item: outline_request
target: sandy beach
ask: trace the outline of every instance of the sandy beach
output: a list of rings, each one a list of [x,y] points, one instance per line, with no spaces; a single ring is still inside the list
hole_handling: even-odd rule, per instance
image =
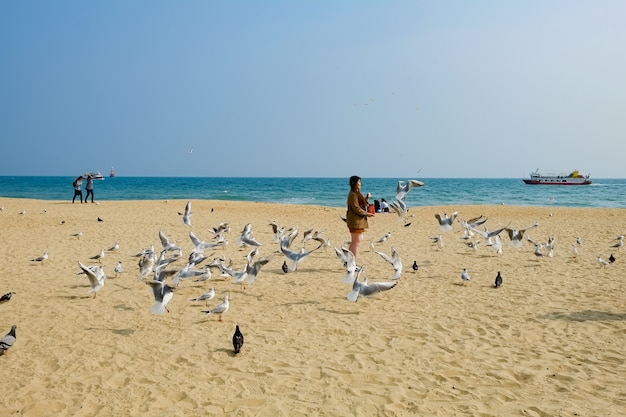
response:
[[[345,299],[351,287],[341,281],[346,272],[333,249],[348,245],[349,234],[343,220],[345,208],[239,202],[192,200],[192,226],[182,224],[181,215],[187,201],[103,201],[98,204],[0,198],[0,294],[15,292],[11,300],[0,305],[0,337],[17,324],[17,341],[0,360],[3,387],[0,416],[186,416],[209,415],[264,416],[380,416],[626,416],[626,251],[611,247],[626,230],[626,210],[493,206],[411,207],[406,227],[395,214],[377,214],[370,221],[358,259],[369,282],[390,280],[394,270],[374,250],[389,254],[394,247],[403,260],[403,274],[394,289],[352,302]],[[184,280],[176,289],[167,314],[155,315],[149,310],[154,301],[149,285],[139,280],[138,252],[153,245],[160,252],[159,230],[182,248],[183,256],[169,267],[181,269],[193,249],[189,232],[208,242],[213,238],[207,229],[229,222],[226,246],[204,252],[212,258],[224,257],[240,270],[250,249],[235,244],[243,227],[249,223],[260,245],[258,257],[271,256],[253,284],[244,288],[214,269],[208,281]],[[522,248],[510,247],[508,235],[502,234],[503,254],[497,254],[478,234],[470,241],[480,241],[477,250],[467,247],[459,221],[450,232],[441,232],[434,214],[455,212],[460,220],[485,215],[487,228],[540,226],[527,231]],[[302,242],[303,231],[313,228],[330,240],[330,247],[316,251],[302,261],[295,272],[282,272],[284,258],[273,239],[271,220],[286,228],[297,226],[300,232],[291,249],[315,249],[317,241]],[[87,281],[79,272],[78,261],[88,265],[104,265],[108,280],[94,299]],[[552,235],[555,239],[554,256],[537,257],[526,237],[545,243]],[[221,318],[201,312],[219,304],[228,294],[231,307]],[[231,341],[237,324],[246,338],[241,353],[235,356]],[[190,301],[213,286],[217,295],[207,303]],[[617,261],[604,267],[597,262],[597,255],[607,259],[612,252]],[[370,243],[391,231],[390,239],[372,248]],[[504,285],[494,289],[494,277],[500,270]],[[120,260],[125,271],[117,277],[113,268]],[[30,261],[46,251],[50,258],[43,262]],[[443,248],[432,243],[432,237],[442,234]],[[472,279],[464,283],[460,277],[465,267]],[[89,259],[105,248],[104,259]],[[105,251],[117,242],[118,251]]]

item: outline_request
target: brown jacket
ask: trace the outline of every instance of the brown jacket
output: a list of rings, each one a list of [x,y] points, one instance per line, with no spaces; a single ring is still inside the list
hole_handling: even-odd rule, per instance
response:
[[[352,230],[357,229],[364,229],[368,228],[367,211],[367,200],[358,192],[350,190],[347,199],[347,206],[346,221],[348,228]]]

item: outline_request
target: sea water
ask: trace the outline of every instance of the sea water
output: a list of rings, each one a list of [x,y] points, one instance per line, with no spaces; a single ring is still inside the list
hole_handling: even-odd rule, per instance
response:
[[[318,205],[333,207],[344,207],[349,189],[348,178],[272,178],[178,177],[107,177],[103,180],[94,181],[95,201],[118,200],[137,200],[194,199],[269,202],[288,204]],[[410,191],[405,198],[408,207],[446,205],[499,204],[527,206],[626,208],[626,179],[593,179],[593,185],[582,186],[527,185],[519,178],[488,179],[470,178],[414,178],[424,182],[424,186]],[[0,176],[0,197],[71,201],[73,196],[72,177]],[[385,198],[388,202],[394,199],[399,178],[362,178],[362,193],[372,193],[371,200]]]

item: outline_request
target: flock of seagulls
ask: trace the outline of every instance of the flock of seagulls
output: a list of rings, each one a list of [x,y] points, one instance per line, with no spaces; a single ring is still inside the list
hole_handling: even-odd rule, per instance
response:
[[[299,231],[297,226],[287,228],[272,220],[269,224],[272,231],[272,243],[276,248],[271,255],[259,257],[259,251],[268,246],[255,237],[252,224],[246,224],[236,239],[236,245],[241,250],[248,250],[244,263],[237,266],[223,256],[205,255],[205,251],[218,249],[228,245],[227,234],[231,232],[228,222],[208,229],[213,239],[202,240],[192,231],[188,231],[191,248],[188,258],[183,256],[184,247],[169,239],[164,231],[160,230],[158,236],[162,247],[158,249],[153,245],[136,253],[137,261],[137,281],[149,285],[152,301],[148,311],[156,315],[162,315],[170,312],[168,306],[182,282],[191,278],[196,282],[208,281],[213,277],[211,270],[218,271],[222,278],[240,286],[244,290],[255,282],[262,270],[276,255],[283,258],[281,269],[286,274],[297,273],[299,265],[312,254],[329,247],[330,242],[321,231],[310,229],[303,232],[300,247],[294,248]],[[526,241],[535,246],[534,255],[537,259],[554,256],[556,238],[550,235],[546,242],[540,242],[528,237],[529,231],[539,227],[538,221],[523,229],[510,228],[510,223],[490,231],[485,225],[488,219],[483,215],[467,220],[457,220],[459,212],[455,211],[449,215],[445,213],[435,213],[439,234],[430,239],[440,249],[444,248],[443,235],[454,230],[455,225],[460,224],[465,244],[474,251],[478,251],[480,240],[471,240],[477,235],[484,239],[486,247],[490,247],[499,255],[503,254],[501,234],[508,236],[511,248],[521,249]],[[379,248],[393,240],[393,233],[389,231],[378,239],[371,242],[370,249],[392,267],[387,281],[369,282],[364,265],[357,265],[353,254],[344,247],[335,247],[335,252],[345,272],[342,281],[350,286],[345,299],[356,303],[360,297],[370,297],[396,288],[401,281],[403,273],[403,263],[399,252],[392,246],[389,253]],[[87,293],[95,298],[103,290],[107,278],[102,260],[110,252],[118,251],[120,247],[117,242],[106,250],[102,249],[89,259],[99,264],[87,266],[78,260],[79,274],[86,276],[89,286]],[[208,316],[217,314],[219,323],[231,307],[228,293],[221,295],[221,302],[209,308],[209,304],[217,295],[214,286],[188,301],[203,304],[205,309],[198,310]],[[408,211],[404,198],[413,188],[424,186],[420,180],[398,181],[395,200],[390,203],[392,210],[406,223]],[[0,354],[5,353],[16,341],[14,324],[10,330],[0,341]],[[232,340],[234,353],[239,354],[245,340],[237,323]],[[181,215],[183,224],[191,226],[191,202],[187,202]],[[613,254],[607,260],[597,255],[597,261],[603,268],[615,262],[616,259]],[[618,250],[623,246],[624,235],[619,235],[609,247]],[[48,251],[30,260],[43,265],[49,258]],[[462,268],[461,281],[463,285],[472,281],[467,268]],[[579,236],[572,248],[573,255],[578,256],[582,241]],[[493,287],[500,288],[503,284],[502,275],[498,270]],[[114,271],[116,277],[123,275],[122,261],[118,261]],[[15,293],[9,292],[0,297],[0,304],[8,302]],[[410,267],[415,273],[420,269],[415,259]],[[82,231],[70,235],[79,240],[83,235]],[[310,248],[305,247],[312,242],[317,242],[317,246]]]

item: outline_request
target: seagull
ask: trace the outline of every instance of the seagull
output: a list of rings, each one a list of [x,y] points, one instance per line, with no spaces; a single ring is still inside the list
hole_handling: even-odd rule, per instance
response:
[[[572,253],[574,257],[577,257],[578,255],[578,250],[576,246],[574,245],[572,245]]]
[[[186,204],[184,213],[182,218],[182,222],[187,225],[190,226],[191,226],[191,213],[192,215],[191,208],[191,203],[189,200]]]
[[[615,244],[611,245],[611,248],[619,248],[623,246],[623,235],[621,235],[621,240],[620,238],[616,239],[618,241]]]
[[[215,295],[215,291],[213,287],[206,292],[197,297],[190,299],[190,301],[205,301],[205,305],[207,304],[208,300],[209,300],[213,299]]]
[[[390,231],[388,232],[380,238],[378,240],[374,241],[371,242],[370,247],[373,248],[375,244],[384,243],[390,237],[392,233]]]
[[[510,245],[517,248],[521,248],[523,241],[523,236],[526,231],[538,226],[539,226],[539,223],[536,223],[524,229],[517,230],[513,228],[505,228],[506,232],[507,232],[510,239]]]
[[[378,293],[384,291],[389,290],[396,286],[398,281],[382,282],[375,282],[371,284],[368,284],[368,279],[366,278],[361,282],[358,281],[364,266],[361,266],[358,270],[357,274],[354,280],[352,290],[347,294],[347,298],[349,301],[356,302],[358,299],[359,295],[366,296],[370,296]]]
[[[273,241],[278,243],[281,239],[286,228],[278,226],[278,224],[274,221],[270,222],[270,226],[272,226],[273,237]]]
[[[393,200],[389,202],[389,206],[390,210],[394,212],[398,215],[401,220],[405,218],[408,212],[408,209],[403,199],[399,199],[397,200]]]
[[[252,237],[252,226],[249,222],[242,231],[240,236],[237,241],[237,246],[256,246],[254,247],[262,246],[262,244]]]
[[[8,350],[8,349],[12,347],[16,340],[16,336],[15,332],[16,328],[16,325],[12,325],[11,329],[10,330],[5,336],[0,339],[0,355],[4,355]]]
[[[497,288],[499,288],[502,284],[502,278],[499,270],[495,279],[494,287]]]
[[[232,340],[234,349],[234,353],[237,354],[239,353],[244,343],[244,337],[240,330],[238,325],[236,325],[236,327]]]
[[[91,257],[90,259],[97,260],[99,261],[97,262],[101,262],[101,258],[105,257],[105,252],[102,248],[98,254]]]
[[[391,251],[391,256],[381,252],[375,251],[375,253],[382,257],[385,260],[392,265],[394,270],[394,274],[391,279],[393,280],[397,280],[400,278],[402,271],[402,262],[400,257],[397,251],[392,246]]]
[[[171,311],[166,307],[172,298],[175,289],[172,287],[159,280],[147,280],[146,283],[151,286],[153,296],[154,296],[155,303],[150,307],[150,311],[154,314],[160,315]]]
[[[262,267],[268,263],[272,259],[267,257],[266,257],[247,265],[246,284],[251,286]]]
[[[431,238],[433,244],[437,244],[439,248],[443,248],[444,244],[443,245],[442,235],[438,235],[436,236]]]
[[[48,252],[45,252],[40,256],[36,258],[30,260],[34,262],[39,262],[43,263],[44,261],[48,259]]]
[[[123,272],[122,263],[123,262],[119,261],[118,262],[114,270],[114,271],[116,275],[117,276]]]
[[[107,251],[114,251],[119,250],[119,243],[117,242],[109,248],[108,247]]]
[[[10,300],[15,293],[16,292],[8,292],[0,297],[0,304],[6,303],[6,302],[10,301]]]
[[[582,245],[582,241],[580,237],[578,237],[577,236],[576,243],[580,245],[581,243]]]
[[[163,248],[164,251],[174,251],[182,249],[178,246],[177,247],[175,242],[170,242],[170,241],[165,234],[161,231],[159,231],[159,237],[161,241]]]
[[[602,267],[606,266],[610,264],[611,263],[606,260],[604,260],[601,256],[597,256],[597,261]]]
[[[465,242],[468,247],[473,249],[475,252],[476,250],[477,252],[480,241],[477,241],[473,242]]]
[[[486,227],[483,228],[486,230],[482,231],[474,228],[472,230],[480,235],[485,239],[486,239],[486,245],[488,246],[492,246],[493,244],[492,238],[493,238],[498,235],[504,230],[507,228],[505,227],[501,228],[490,232]]]
[[[212,309],[207,311],[202,311],[203,313],[210,314],[215,314],[219,315],[219,320],[217,321],[222,321],[222,314],[224,314],[229,308],[229,302],[228,295],[227,295],[225,296],[224,297],[223,302],[219,304]]]
[[[91,285],[91,289],[86,292],[89,293],[94,293],[93,298],[96,298],[97,292],[101,290],[105,284],[106,276],[104,272],[104,267],[100,266],[95,267],[91,268],[86,266],[80,262],[78,262],[80,268],[86,275]]]
[[[542,246],[541,244],[535,244],[535,246],[534,255],[538,258],[543,257],[544,255],[542,251],[541,252]]]
[[[502,254],[502,244],[501,239],[499,235],[496,235],[493,242],[492,247],[496,252],[498,254]]]
[[[416,180],[409,180],[405,181],[398,181],[396,192],[396,200],[403,200],[406,195],[411,189],[423,186],[424,184],[423,182]]]
[[[306,257],[315,251],[317,248],[307,251],[303,248],[298,252],[291,251],[281,244],[279,251],[286,256],[289,262],[288,267],[290,271],[294,272],[297,268],[298,263],[302,261]]]
[[[71,236],[76,237],[77,239],[81,239],[80,238],[83,234],[83,233],[81,230],[80,232],[72,234]]]
[[[440,226],[440,230],[444,232],[447,232],[452,230],[452,225],[458,213],[458,212],[454,211],[449,217],[446,212],[442,217],[439,213],[435,214]]]
[[[419,267],[416,260],[414,260],[412,267],[413,271],[417,272],[419,268]]]
[[[464,281],[462,282],[467,282],[471,279],[467,270],[467,269],[464,268],[461,274],[461,279]]]

